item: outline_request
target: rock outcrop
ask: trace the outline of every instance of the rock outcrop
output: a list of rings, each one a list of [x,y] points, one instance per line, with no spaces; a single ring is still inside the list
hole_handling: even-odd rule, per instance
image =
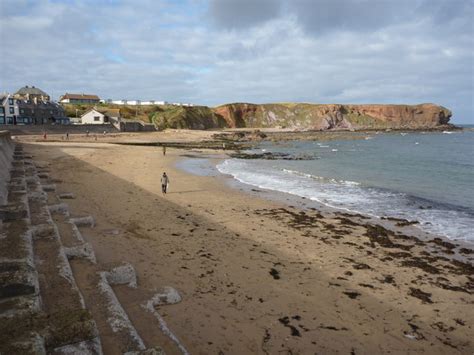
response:
[[[298,129],[323,130],[334,129],[385,129],[389,128],[398,129],[429,129],[447,125],[452,114],[447,108],[433,104],[407,105],[353,105],[331,104],[295,104],[291,103],[273,104],[264,104],[260,105],[247,103],[234,103],[220,106],[213,109],[215,113],[223,118],[229,127],[235,128],[244,127],[256,128],[275,127]]]

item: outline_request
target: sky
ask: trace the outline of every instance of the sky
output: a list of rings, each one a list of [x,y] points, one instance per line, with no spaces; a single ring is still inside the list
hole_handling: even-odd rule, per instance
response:
[[[0,91],[14,92],[24,85],[33,85],[46,91],[56,99],[65,92],[96,94],[105,99],[161,100],[214,106],[231,102],[389,103],[400,104],[436,103],[452,110],[454,123],[474,123],[474,0],[83,0],[0,0]]]

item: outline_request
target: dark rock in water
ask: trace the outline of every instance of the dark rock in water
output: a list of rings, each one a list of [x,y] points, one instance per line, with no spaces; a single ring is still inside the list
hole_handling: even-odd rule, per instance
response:
[[[402,219],[393,217],[383,217],[380,219],[396,222],[396,226],[400,227],[412,225],[416,224],[420,224],[419,223],[418,221],[411,221],[406,219]]]
[[[474,252],[474,250],[472,249],[462,248],[458,251],[460,251],[460,253],[465,254],[473,254]]]
[[[252,159],[275,160],[314,160],[315,158],[311,156],[307,155],[292,155],[285,153],[276,152],[252,153],[247,153],[239,152],[230,154],[230,157],[240,159]]]

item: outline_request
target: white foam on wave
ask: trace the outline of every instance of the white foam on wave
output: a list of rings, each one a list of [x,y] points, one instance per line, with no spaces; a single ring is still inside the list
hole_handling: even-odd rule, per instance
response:
[[[407,194],[366,187],[357,182],[326,178],[294,170],[268,167],[256,162],[233,159],[229,159],[216,166],[221,173],[230,175],[240,182],[264,189],[273,190],[307,198],[332,208],[363,214],[378,218],[386,216],[420,221],[419,227],[423,230],[452,239],[474,241],[474,223],[471,215],[463,212],[432,207],[428,209],[415,206]]]

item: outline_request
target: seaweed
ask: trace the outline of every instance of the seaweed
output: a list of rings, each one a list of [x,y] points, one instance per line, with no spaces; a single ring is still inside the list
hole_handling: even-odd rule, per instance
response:
[[[413,297],[415,297],[421,300],[423,304],[424,303],[427,303],[432,304],[433,302],[431,299],[431,293],[424,292],[419,289],[411,287],[410,286],[410,291],[408,294]]]

